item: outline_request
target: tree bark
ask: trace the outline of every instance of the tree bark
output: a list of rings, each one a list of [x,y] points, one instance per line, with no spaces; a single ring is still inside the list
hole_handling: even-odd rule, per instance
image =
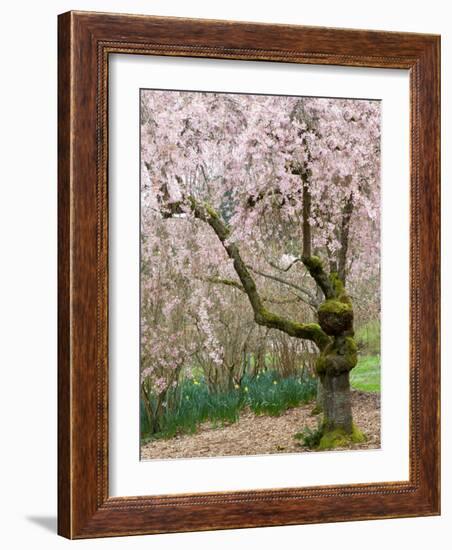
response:
[[[353,193],[350,193],[343,208],[340,232],[340,246],[338,258],[338,276],[345,285],[346,275],[346,266],[348,250],[350,224],[354,206]]]
[[[349,372],[347,371],[338,375],[334,375],[327,373],[320,377],[323,390],[323,412],[324,416],[323,425],[323,432],[341,431],[347,434],[352,434],[353,428],[350,388],[349,377]]]
[[[318,310],[319,325],[331,338],[331,343],[322,350],[316,364],[316,370],[319,376],[323,390],[323,396],[322,400],[323,410],[322,436],[319,447],[324,449],[337,447],[364,441],[364,436],[354,424],[352,414],[349,373],[357,365],[357,345],[354,337],[353,320],[353,306],[350,297],[346,294],[341,280],[334,273],[330,275],[330,280],[334,289],[334,296],[325,300]]]
[[[307,257],[311,257],[311,240],[312,242],[311,233],[310,217],[311,215],[311,196],[308,185],[306,177],[302,177],[303,185],[303,207],[302,211],[303,227],[303,256]]]
[[[324,392],[323,385],[320,379],[320,377],[317,378],[317,383],[316,402],[314,407],[311,412],[311,415],[317,415],[321,413],[323,413],[324,409],[323,403],[324,397]]]

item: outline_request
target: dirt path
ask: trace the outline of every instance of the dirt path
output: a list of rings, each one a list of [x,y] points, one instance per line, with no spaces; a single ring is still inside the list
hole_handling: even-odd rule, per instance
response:
[[[302,431],[305,426],[315,429],[317,425],[317,417],[310,416],[312,404],[289,410],[280,417],[256,416],[252,413],[243,413],[237,423],[228,426],[213,428],[209,422],[200,426],[197,433],[193,435],[183,435],[167,440],[157,440],[144,445],[141,450],[141,458],[146,460],[156,458],[162,459],[171,458],[272,454],[309,451],[297,442],[292,436],[296,433]],[[355,423],[361,428],[368,438],[366,443],[349,447],[355,449],[380,448],[380,394],[352,391],[352,402]]]

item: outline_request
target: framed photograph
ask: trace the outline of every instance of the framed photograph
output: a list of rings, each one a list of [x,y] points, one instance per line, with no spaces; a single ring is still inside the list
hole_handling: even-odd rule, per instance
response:
[[[58,331],[58,531],[67,539],[434,515],[440,514],[439,212],[440,148],[439,143],[440,37],[432,35],[69,11],[59,16],[58,197],[59,218],[58,271],[59,312]]]

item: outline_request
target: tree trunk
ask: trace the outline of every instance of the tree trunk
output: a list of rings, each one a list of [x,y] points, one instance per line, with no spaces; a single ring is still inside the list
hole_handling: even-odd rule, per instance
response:
[[[318,376],[317,381],[317,385],[316,402],[314,407],[311,412],[311,415],[317,415],[323,412],[324,408],[323,403],[324,396],[324,392],[323,385],[319,377]]]
[[[330,342],[322,351],[316,363],[316,370],[321,382],[323,390],[323,396],[322,400],[323,410],[322,437],[319,445],[319,449],[330,449],[364,441],[365,437],[354,424],[352,415],[349,373],[357,365],[357,345],[354,337],[353,322],[353,305],[351,299],[346,293],[340,279],[335,280],[334,275],[331,280],[334,285],[334,297],[327,299],[319,306],[318,313],[319,323],[322,329],[331,338]]]
[[[321,378],[321,382],[323,390],[323,411],[324,415],[323,426],[323,431],[326,432],[340,431],[346,434],[352,434],[353,428],[350,387],[349,378],[349,372],[347,371],[337,375],[332,375],[326,372]]]

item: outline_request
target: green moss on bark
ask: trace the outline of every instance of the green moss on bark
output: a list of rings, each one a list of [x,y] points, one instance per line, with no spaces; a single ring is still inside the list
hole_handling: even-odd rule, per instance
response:
[[[255,308],[255,320],[258,324],[283,331],[290,336],[298,338],[302,338],[310,340],[316,343],[320,350],[324,349],[330,342],[330,338],[326,335],[317,323],[299,323],[270,312],[263,306]]]
[[[356,366],[358,359],[358,354],[357,356],[358,350],[357,345],[354,337],[349,336],[345,338],[345,350],[344,357],[350,366],[350,370]]]
[[[344,285],[337,272],[332,272],[330,275],[330,280],[334,290],[335,294],[337,297],[341,296],[344,292]]]
[[[342,447],[346,447],[352,444],[358,444],[366,441],[366,437],[362,431],[357,426],[353,424],[352,431],[350,434],[341,429],[337,429],[323,433],[318,448],[320,450],[329,450]]]
[[[342,315],[352,310],[352,307],[350,303],[341,301],[338,299],[331,299],[323,302],[320,306],[318,312],[333,313],[338,315]]]
[[[318,314],[319,324],[326,333],[330,335],[339,335],[352,330],[353,324],[353,310],[351,302],[341,297],[341,299],[328,299],[321,304],[318,310]]]
[[[352,336],[337,336],[331,343],[327,345],[319,356],[316,361],[316,371],[319,376],[328,373],[331,375],[337,375],[349,371],[355,367],[358,359],[357,350],[357,346],[355,340]]]
[[[313,255],[311,256],[305,256],[303,259],[304,264],[310,271],[318,273],[319,272],[323,269],[323,265],[322,262],[318,256]]]

